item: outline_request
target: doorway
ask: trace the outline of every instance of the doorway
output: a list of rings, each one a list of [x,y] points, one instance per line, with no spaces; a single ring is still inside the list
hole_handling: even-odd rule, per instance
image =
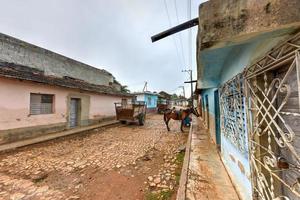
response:
[[[80,107],[81,102],[79,98],[71,98],[70,101],[70,106],[69,123],[69,127],[72,128],[76,127],[80,125],[80,111],[81,105]]]
[[[214,92],[214,99],[215,115],[215,127],[216,141],[218,148],[219,150],[220,148],[221,142],[220,125],[220,115],[219,98],[219,92],[220,91],[216,90]]]
[[[207,128],[209,129],[209,123],[210,125],[209,120],[209,108],[208,95],[206,95],[205,98],[205,103],[206,117]]]

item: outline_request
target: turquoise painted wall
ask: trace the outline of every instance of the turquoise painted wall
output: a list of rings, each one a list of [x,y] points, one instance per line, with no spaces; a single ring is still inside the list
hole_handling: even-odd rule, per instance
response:
[[[238,149],[232,142],[225,137],[223,133],[219,129],[221,136],[221,154],[224,163],[233,181],[240,191],[240,192],[244,197],[244,199],[251,199],[252,188],[250,178],[250,166],[248,158],[248,152],[241,153]],[[206,104],[206,99],[205,97],[207,94],[208,98],[209,112],[210,118],[209,127],[210,137],[216,141],[216,134],[218,134],[218,130],[215,129],[215,105],[214,92],[218,88],[208,89],[202,90],[201,94],[204,105],[204,109]],[[205,114],[208,110],[205,110]],[[247,139],[246,137],[246,141],[248,141]]]
[[[230,45],[223,48],[205,51],[200,54],[201,66],[202,64],[205,76],[200,80],[201,84],[212,87],[209,89],[202,89],[201,95],[204,102],[204,109],[205,107],[206,100],[205,96],[208,95],[209,111],[211,118],[214,118],[215,114],[214,101],[214,95],[215,87],[219,87],[239,73],[243,71],[245,67],[250,65],[257,59],[262,56],[279,42],[289,36],[287,35],[282,36],[279,32],[274,33],[270,33],[258,36],[242,44]],[[250,168],[248,152],[241,152],[221,131],[221,155],[225,165],[233,181],[243,199],[252,199],[252,190],[250,178]],[[211,121],[210,123],[210,131],[211,137],[214,137],[215,131]],[[246,144],[246,149],[248,149],[248,144]],[[245,141],[248,141],[247,137]]]
[[[210,88],[212,89],[208,89],[202,90],[201,95],[202,100],[204,105],[204,110],[205,114],[207,113],[206,106],[206,95],[208,98],[208,104],[209,108],[208,110],[210,118],[209,124],[210,134],[212,139],[215,140],[216,136],[215,137],[216,132],[215,127],[215,110],[214,95],[214,91],[218,89],[216,88]]]
[[[202,99],[204,104],[205,105],[206,105],[206,101],[205,96],[208,95],[209,112],[213,117],[215,114],[214,99],[214,91],[218,88],[209,88],[211,89],[206,89],[201,92]],[[204,109],[206,109],[205,106],[204,107]]]
[[[224,46],[219,48],[209,49],[204,50],[200,52],[199,66],[198,71],[202,74],[199,78],[199,87],[204,88],[214,88],[225,82],[230,79],[234,76],[243,71],[244,68],[252,63],[257,59],[263,55],[273,47],[281,41],[289,37],[289,33],[293,32],[293,29],[284,29],[280,30],[276,30],[272,32],[263,33],[255,35],[251,38],[241,42],[229,42]]]
[[[153,108],[157,108],[157,106],[158,96],[154,94],[141,93],[136,95],[136,100],[139,101],[144,101],[146,103],[147,107],[148,108],[152,109]],[[148,101],[148,98],[150,98],[150,101]]]
[[[145,94],[144,97],[144,101],[146,102],[147,106],[147,108],[155,108],[157,107],[157,103],[158,97],[157,95]],[[149,98],[152,100],[148,101],[148,99]]]

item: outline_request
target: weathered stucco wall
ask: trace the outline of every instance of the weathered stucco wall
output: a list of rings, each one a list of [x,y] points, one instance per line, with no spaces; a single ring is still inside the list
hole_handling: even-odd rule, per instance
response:
[[[227,170],[238,192],[242,199],[243,200],[245,200],[252,199],[252,195],[251,176],[249,160],[247,153],[242,153],[234,146],[230,140],[228,140],[222,133],[221,138],[221,156]]]
[[[210,46],[214,41],[218,41],[238,36],[239,35],[244,35],[256,32],[260,32],[268,30],[276,29],[283,26],[300,22],[300,5],[299,0],[211,0],[200,5],[199,10],[199,17],[200,23],[199,25],[201,46],[204,48]]]
[[[225,134],[220,131],[222,130],[216,130],[216,117],[215,98],[214,93],[217,88],[213,88],[209,89],[205,89],[201,90],[201,96],[204,106],[204,117],[206,124],[209,124],[208,128],[209,130],[211,140],[215,143],[217,143],[217,137],[221,138],[221,155],[224,163],[234,184],[239,192],[240,196],[244,199],[251,199],[251,194],[252,192],[250,178],[250,167],[248,159],[247,153],[241,153],[231,142],[231,141],[226,138]],[[208,110],[206,109],[207,99],[208,101]]]
[[[204,118],[206,122],[206,126],[208,123],[208,127],[207,127],[209,130],[211,140],[215,143],[216,143],[216,133],[215,114],[215,109],[214,94],[215,88],[210,88],[212,89],[208,89],[202,90],[201,95],[203,100],[204,106]],[[206,104],[208,103],[208,109],[207,111]],[[206,94],[208,98],[206,100]],[[209,121],[206,120],[208,119]],[[208,99],[208,102],[207,101]]]
[[[237,74],[242,72],[245,67],[250,65],[267,52],[273,47],[277,44],[289,37],[293,33],[293,29],[281,29],[270,32],[256,35],[255,37],[246,40],[240,43],[230,43],[224,46],[220,47],[213,46],[213,48],[205,49],[199,52],[198,69],[198,87],[203,88],[207,88],[218,87],[225,82],[233,77]]]
[[[115,116],[115,104],[113,103],[120,102],[121,102],[122,98],[120,97],[108,96],[92,95],[91,102],[90,113],[89,118],[95,120],[113,116]],[[128,102],[132,99],[128,97],[122,97],[128,99]]]
[[[15,80],[0,78],[0,89],[1,93],[0,104],[0,109],[1,113],[0,118],[0,131],[5,130],[24,127],[44,125],[60,123],[66,123],[66,96],[68,91],[60,88],[50,87],[45,85],[35,84],[27,82]],[[30,93],[34,93],[55,94],[55,113],[47,115],[30,115]]]
[[[113,76],[105,70],[97,69],[85,64],[66,57],[61,55],[39,47],[14,38],[0,33],[0,60],[7,62],[28,66],[34,68],[44,71],[46,75],[54,75],[60,77],[67,76],[83,80],[90,83],[101,85],[109,85],[110,82],[113,83]]]
[[[199,20],[197,44],[197,58],[198,88],[212,88],[225,81],[229,77],[241,72],[243,68],[250,64],[258,57],[263,54],[282,39],[296,32],[300,29],[300,4],[299,0],[211,0],[200,5],[199,12]],[[239,68],[227,70],[227,62],[231,61],[240,62]],[[240,59],[241,50],[244,54]],[[220,78],[220,75],[228,76]],[[221,83],[219,79],[223,79]]]
[[[130,98],[128,97],[101,95],[89,93],[84,93],[74,90],[35,83],[25,81],[21,81],[13,79],[0,78],[0,89],[1,93],[0,104],[0,144],[9,140],[18,140],[52,132],[63,130],[68,128],[69,102],[70,98],[81,98],[81,120],[80,125],[84,126],[98,122],[115,116],[115,111],[114,102],[121,102],[122,98]],[[30,93],[54,94],[54,114],[38,115],[30,115]]]
[[[214,110],[213,97],[213,93],[209,92],[209,88],[215,88],[220,86],[239,73],[254,62],[277,44],[299,31],[300,25],[300,4],[299,0],[210,0],[200,6],[199,13],[199,29],[197,41],[197,46],[198,88],[202,90],[202,95],[208,95],[209,105],[209,119],[215,118],[214,113],[210,113]],[[250,177],[250,171],[248,153],[238,149],[225,134],[221,132],[221,156],[233,182],[243,199],[251,199],[252,195],[252,191]],[[209,128],[213,131],[213,126]]]

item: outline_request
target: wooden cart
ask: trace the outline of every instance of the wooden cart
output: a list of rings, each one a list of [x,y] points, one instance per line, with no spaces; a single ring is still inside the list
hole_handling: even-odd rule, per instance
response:
[[[157,112],[160,114],[164,113],[164,112],[170,108],[170,102],[167,100],[161,100],[157,102]]]
[[[144,125],[146,116],[146,105],[144,101],[136,101],[130,104],[119,103],[115,103],[115,107],[117,120],[118,120],[123,124],[125,124],[127,122],[135,122],[137,121],[141,126]]]
[[[167,104],[157,104],[157,112],[160,114],[164,113],[168,108],[169,110],[169,105]]]

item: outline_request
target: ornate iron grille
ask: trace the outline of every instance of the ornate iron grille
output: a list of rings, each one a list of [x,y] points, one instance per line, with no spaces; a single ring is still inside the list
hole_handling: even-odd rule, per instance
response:
[[[248,149],[247,144],[245,122],[244,94],[242,74],[239,74],[229,81],[223,85],[220,89],[221,123],[221,130],[222,134],[226,137],[244,154]]]
[[[300,56],[299,52],[300,48],[300,33],[294,37],[271,51],[263,58],[256,63],[245,70],[245,82],[246,96],[249,102],[247,111],[249,128],[249,148],[254,199],[273,200],[291,200],[300,199],[300,147],[299,142],[300,138],[300,101],[299,97],[300,87]]]

